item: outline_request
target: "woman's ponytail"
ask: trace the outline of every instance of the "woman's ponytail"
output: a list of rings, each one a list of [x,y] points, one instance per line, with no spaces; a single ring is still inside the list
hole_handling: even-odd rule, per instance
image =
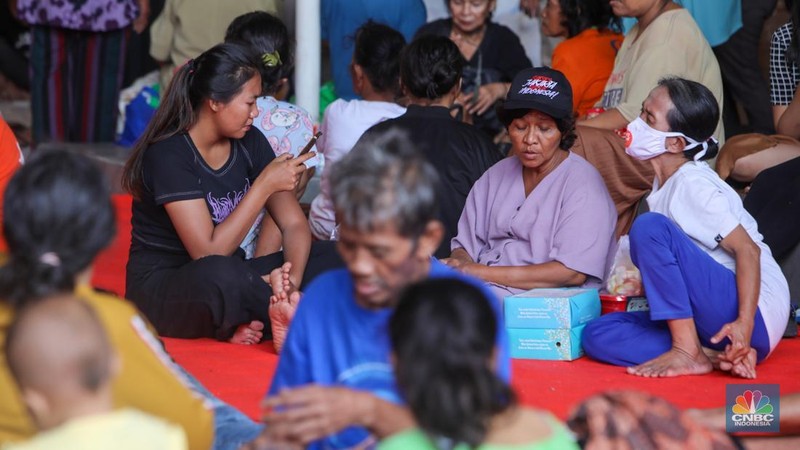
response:
[[[68,292],[74,289],[78,275],[89,267],[99,252],[109,244],[115,235],[115,217],[108,186],[101,172],[87,158],[65,151],[39,151],[12,178],[7,186],[3,208],[3,225],[9,249],[8,261],[0,269],[0,298],[14,304],[41,297],[56,292]]]
[[[141,137],[137,140],[123,171],[121,182],[124,190],[132,194],[134,198],[140,199],[143,193],[142,170],[144,151],[149,145],[169,137],[182,130],[186,130],[195,122],[194,106],[191,99],[191,83],[195,73],[195,61],[191,59],[188,63],[177,69],[155,113]]]

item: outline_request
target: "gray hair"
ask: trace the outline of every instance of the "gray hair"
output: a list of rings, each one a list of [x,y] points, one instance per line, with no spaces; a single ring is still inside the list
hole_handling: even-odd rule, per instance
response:
[[[349,153],[332,168],[331,179],[332,200],[338,221],[362,231],[370,231],[381,225],[392,223],[403,237],[420,237],[428,223],[438,217],[437,189],[439,184],[439,176],[435,169],[413,145],[407,136],[399,131],[392,130],[377,136],[363,137]]]

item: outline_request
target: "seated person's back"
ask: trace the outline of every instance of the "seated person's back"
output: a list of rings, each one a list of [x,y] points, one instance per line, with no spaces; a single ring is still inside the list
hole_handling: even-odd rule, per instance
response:
[[[309,223],[313,235],[319,240],[330,240],[335,224],[335,220],[330,190],[330,174],[337,161],[350,151],[365,131],[377,123],[399,116],[405,112],[405,108],[394,102],[400,94],[399,74],[400,54],[406,42],[401,33],[388,26],[376,23],[370,20],[357,30],[355,36],[355,47],[351,66],[354,92],[362,98],[350,100],[339,99],[330,104],[326,110],[321,128],[322,134],[318,144],[325,164],[321,179],[319,195],[313,200],[309,214]]]
[[[521,450],[578,449],[565,429],[551,414],[519,406],[512,388],[494,374],[495,335],[504,332],[501,322],[494,320],[490,300],[477,287],[455,279],[430,279],[414,285],[404,292],[389,324],[395,371],[401,391],[415,418],[418,428],[401,432],[383,441],[379,448],[383,450],[403,449],[434,450],[443,446],[457,450],[477,449],[482,450],[512,448]]]
[[[61,295],[45,298],[29,304],[20,310],[7,334],[6,355],[9,368],[19,387],[24,402],[42,433],[27,442],[3,448],[29,450],[54,448],[84,450],[109,448],[126,449],[138,449],[183,450],[187,448],[186,437],[181,428],[133,409],[114,410],[111,380],[119,370],[120,364],[98,317],[86,303],[74,297]]]
[[[402,86],[410,102],[407,112],[402,116],[379,123],[365,133],[364,138],[386,133],[395,128],[406,132],[439,173],[442,188],[439,192],[440,217],[445,229],[444,239],[434,254],[439,259],[449,255],[451,239],[456,235],[458,223],[468,194],[473,185],[487,169],[503,157],[488,137],[471,125],[455,120],[449,112],[459,94],[463,61],[457,47],[449,39],[438,36],[423,36],[414,40],[403,52],[400,69]]]

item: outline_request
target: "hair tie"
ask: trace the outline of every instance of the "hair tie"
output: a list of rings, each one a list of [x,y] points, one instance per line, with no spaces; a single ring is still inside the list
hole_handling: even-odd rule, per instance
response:
[[[39,261],[44,264],[53,267],[57,267],[61,265],[61,261],[57,254],[53,252],[46,252],[39,257]]]
[[[189,72],[187,73],[191,74],[193,73],[195,68],[194,59],[189,59],[189,61],[187,63],[188,69],[189,67]]]
[[[267,67],[276,67],[282,65],[282,63],[279,52],[275,50],[276,51],[263,53],[261,57],[263,64]]]

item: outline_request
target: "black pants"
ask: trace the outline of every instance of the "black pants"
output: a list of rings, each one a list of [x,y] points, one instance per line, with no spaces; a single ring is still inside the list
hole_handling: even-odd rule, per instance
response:
[[[176,255],[144,248],[133,243],[127,268],[126,297],[136,304],[162,336],[184,338],[212,337],[221,340],[228,340],[240,325],[257,319],[267,326],[265,336],[269,336],[269,324],[268,307],[271,288],[261,277],[284,263],[283,252],[244,261],[243,252],[230,256],[209,256],[193,261],[186,255]],[[322,241],[312,243],[309,259],[304,273],[302,289],[319,274],[327,270],[344,266],[336,250],[334,242]]]
[[[759,45],[764,23],[774,12],[778,0],[742,0],[742,16],[743,26],[725,42],[713,48],[721,69],[725,97],[723,114],[724,124],[727,136],[749,132],[755,132],[769,135],[775,133],[769,96],[769,86],[762,74],[759,62]],[[745,109],[750,128],[745,130],[739,122],[734,100],[740,102]]]
[[[780,260],[800,243],[800,196],[800,157],[762,171],[755,179],[751,185],[751,189],[744,199],[744,207],[756,220],[759,230],[764,237],[764,241],[770,248],[776,260]]]

